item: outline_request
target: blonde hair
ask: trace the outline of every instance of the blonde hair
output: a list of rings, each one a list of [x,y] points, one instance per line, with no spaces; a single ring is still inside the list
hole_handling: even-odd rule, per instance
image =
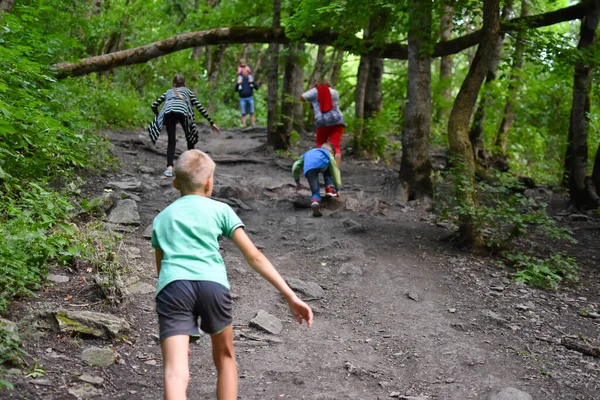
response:
[[[173,79],[173,89],[178,97],[183,100],[183,97],[176,88],[181,87],[185,87],[185,78],[182,74],[177,74]]]
[[[330,153],[330,154],[335,155],[335,151],[333,147],[330,143],[324,143],[319,147],[325,149]]]
[[[239,64],[246,64],[246,60],[244,58],[240,58],[242,59],[239,59]]]
[[[215,163],[207,154],[197,149],[194,149],[183,152],[178,159],[175,171],[175,176],[181,191],[186,193],[190,193],[196,191],[205,185],[210,178],[212,178],[215,170]]]

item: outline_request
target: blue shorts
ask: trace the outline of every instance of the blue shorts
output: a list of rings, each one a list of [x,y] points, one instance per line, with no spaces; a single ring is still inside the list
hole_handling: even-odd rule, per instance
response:
[[[241,114],[243,115],[250,114],[254,114],[254,101],[253,96],[245,98],[240,98],[240,106]]]

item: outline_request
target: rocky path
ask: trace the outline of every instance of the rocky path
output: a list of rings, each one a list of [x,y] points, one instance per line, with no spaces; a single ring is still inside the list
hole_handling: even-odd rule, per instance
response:
[[[261,146],[266,139],[263,129],[202,136],[201,148],[211,154],[217,162],[215,197],[232,205],[245,223],[251,237],[289,282],[314,308],[316,316],[312,330],[294,323],[281,296],[247,266],[232,242],[222,241],[222,250],[235,296],[234,321],[241,399],[482,399],[505,400],[546,399],[598,399],[600,376],[599,359],[566,349],[559,341],[566,336],[598,338],[598,319],[580,317],[581,308],[598,311],[598,276],[590,274],[578,292],[547,293],[514,283],[492,260],[472,257],[439,240],[447,234],[418,204],[398,204],[386,196],[385,183],[395,170],[362,161],[346,160],[342,167],[345,203],[333,204],[322,218],[313,218],[296,197],[289,170],[291,162],[268,155]],[[118,173],[88,181],[90,197],[102,196],[107,210],[107,229],[122,231],[122,240],[116,252],[129,267],[110,285],[84,269],[52,270],[54,284],[27,302],[15,302],[10,311],[11,320],[20,321],[18,328],[31,359],[36,359],[43,372],[26,377],[16,371],[9,379],[16,384],[15,391],[0,392],[0,398],[39,399],[161,399],[161,360],[153,298],[157,275],[147,230],[156,214],[179,196],[169,179],[162,177],[164,142],[155,150],[137,133],[112,133],[112,137],[123,166]],[[210,340],[204,336],[192,349],[189,399],[214,399],[215,375],[210,353]],[[106,306],[106,295],[125,300],[121,306]]]

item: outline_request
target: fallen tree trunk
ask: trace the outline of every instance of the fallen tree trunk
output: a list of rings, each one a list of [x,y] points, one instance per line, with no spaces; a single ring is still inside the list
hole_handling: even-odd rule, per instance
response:
[[[66,62],[56,64],[57,76],[60,80],[69,76],[80,76],[95,72],[105,71],[116,67],[143,63],[155,58],[185,49],[208,45],[250,43],[273,43],[286,44],[291,41],[285,35],[285,28],[253,27],[234,27],[230,28],[218,28],[202,31],[185,33],[135,48],[104,55],[86,58],[74,63]],[[301,39],[302,42],[332,46],[339,49],[363,55],[370,55],[391,59],[407,59],[408,55],[407,45],[391,43],[376,46],[369,40],[364,40],[364,52],[359,52],[353,41],[346,40],[342,41],[339,34],[329,31],[318,31]],[[501,32],[517,31],[551,25],[562,22],[581,18],[592,10],[595,0],[588,0],[576,5],[537,15],[511,19],[500,24]],[[482,38],[482,29],[470,34],[435,45],[432,57],[447,56],[479,44]]]
[[[595,357],[600,358],[600,347],[595,347],[591,345],[569,337],[565,337],[561,339],[561,344],[568,349],[576,351],[586,355]]]

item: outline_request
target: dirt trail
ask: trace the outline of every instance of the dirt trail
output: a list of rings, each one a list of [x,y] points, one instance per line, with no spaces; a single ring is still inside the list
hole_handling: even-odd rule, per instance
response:
[[[309,300],[316,313],[313,329],[294,323],[280,295],[247,266],[231,241],[222,241],[222,250],[235,296],[234,319],[241,399],[380,399],[413,397],[417,399],[486,399],[511,386],[524,392],[521,397],[495,397],[499,399],[539,399],[598,399],[600,371],[599,360],[568,350],[556,343],[564,334],[599,338],[597,321],[578,316],[579,308],[599,305],[597,273],[585,281],[577,293],[550,294],[513,283],[491,260],[472,257],[439,240],[449,232],[435,225],[430,214],[386,198],[385,182],[395,174],[395,169],[348,159],[342,164],[342,173],[348,209],[326,210],[323,218],[312,218],[308,209],[295,208],[290,200],[295,196],[287,160],[275,160],[259,147],[265,140],[265,130],[231,130],[218,135],[203,135],[199,147],[218,160],[215,180],[217,197],[240,199],[251,210],[236,207],[251,236],[286,279],[294,278],[317,283],[326,290],[323,298]],[[120,310],[96,304],[88,308],[123,316],[133,328],[125,341],[81,340],[60,340],[55,333],[43,332],[25,348],[47,372],[41,381],[15,376],[16,391],[0,393],[3,398],[42,399],[73,399],[68,391],[83,385],[77,376],[85,372],[104,380],[94,386],[99,399],[161,399],[161,362],[152,292],[133,295],[132,301]],[[123,166],[119,173],[89,181],[89,192],[100,195],[106,182],[128,178],[139,179],[145,188],[136,200],[142,222],[138,230],[124,235],[124,253],[135,254],[130,260],[141,283],[156,285],[156,274],[150,242],[141,235],[157,213],[179,196],[161,175],[166,157],[150,151],[138,132],[111,134]],[[10,311],[14,319],[44,309],[65,308],[65,294],[80,292],[70,303],[95,303],[102,298],[90,283],[73,280],[83,272],[75,271],[69,283],[57,284],[25,303],[15,303]],[[209,338],[203,337],[192,349],[189,399],[214,399],[215,373],[211,359]],[[105,368],[87,366],[81,359],[82,350],[90,346],[113,345],[123,361]],[[260,308],[283,321],[283,332],[274,338],[248,326]],[[154,174],[140,174],[139,165],[154,167]],[[165,150],[164,138],[159,139],[159,152]],[[232,163],[235,157],[255,162]]]

